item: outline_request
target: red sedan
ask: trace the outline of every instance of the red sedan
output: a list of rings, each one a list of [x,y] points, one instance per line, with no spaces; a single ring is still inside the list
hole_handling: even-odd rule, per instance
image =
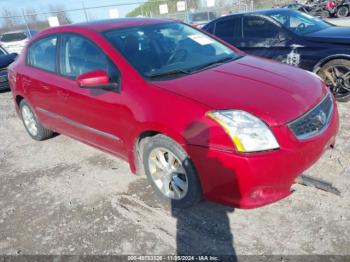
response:
[[[272,203],[289,195],[295,178],[317,161],[325,150],[334,144],[339,123],[335,101],[322,81],[311,73],[292,67],[246,55],[233,47],[198,30],[178,22],[152,19],[122,19],[79,24],[48,29],[35,36],[9,70],[9,79],[17,111],[31,137],[36,140],[44,140],[51,137],[54,132],[61,133],[127,160],[133,172],[144,171],[153,187],[164,199],[171,201],[175,207],[188,207],[203,199],[243,208],[252,208]]]

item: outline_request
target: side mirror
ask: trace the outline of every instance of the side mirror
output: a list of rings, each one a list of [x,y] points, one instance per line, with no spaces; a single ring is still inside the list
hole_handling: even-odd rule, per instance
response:
[[[85,88],[92,89],[98,88],[110,91],[116,91],[119,84],[115,83],[110,83],[109,77],[107,73],[103,70],[96,70],[94,71],[88,72],[78,76],[76,80],[78,84],[81,88]]]

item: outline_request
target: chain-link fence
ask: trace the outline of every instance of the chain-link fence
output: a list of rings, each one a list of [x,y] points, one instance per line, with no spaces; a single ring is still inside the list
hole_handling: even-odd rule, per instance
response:
[[[16,40],[16,34],[9,37],[8,33],[19,33],[16,31],[25,32],[29,37],[37,31],[48,27],[95,20],[123,17],[154,17],[183,20],[185,22],[194,24],[205,23],[217,17],[233,13],[250,11],[262,8],[269,8],[283,1],[277,0],[156,0],[140,1],[137,0],[128,2],[101,6],[85,6],[84,2],[80,2],[82,7],[71,9],[61,5],[49,5],[44,12],[32,8],[23,10],[19,7],[14,6],[12,9],[2,9],[0,12],[0,42],[2,43],[5,39],[10,40]]]

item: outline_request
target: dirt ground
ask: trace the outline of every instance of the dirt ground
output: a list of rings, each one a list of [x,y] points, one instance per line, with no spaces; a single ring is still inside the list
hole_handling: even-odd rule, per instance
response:
[[[327,21],[335,25],[340,26],[350,26],[350,17],[345,17],[347,18],[333,18],[327,19]]]
[[[341,191],[341,197],[336,195],[312,188],[299,185],[294,186],[296,192],[288,198],[274,204],[254,210],[235,210],[211,203],[202,203],[195,207],[184,211],[174,210],[158,201],[144,177],[138,177],[131,174],[127,163],[62,135],[43,142],[36,142],[28,136],[20,120],[16,117],[10,92],[0,93],[0,254],[179,254],[276,254],[280,255],[299,254],[350,254],[350,104],[340,104],[341,128],[335,149],[327,152],[318,163],[305,173],[312,176],[330,181]]]

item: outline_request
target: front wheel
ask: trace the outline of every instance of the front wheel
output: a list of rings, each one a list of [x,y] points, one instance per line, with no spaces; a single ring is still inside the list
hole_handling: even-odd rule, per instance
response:
[[[337,101],[344,102],[350,100],[350,60],[342,59],[335,59],[325,64],[318,73],[321,78],[325,81],[326,85],[330,88],[334,95]]]
[[[179,208],[186,208],[192,206],[201,200],[201,190],[200,185],[194,166],[186,153],[181,146],[171,139],[163,135],[157,135],[147,139],[143,146],[142,145],[143,151],[142,158],[144,169],[150,183],[154,189],[163,200],[171,201],[172,207]]]
[[[342,6],[340,7],[339,7],[336,13],[338,18],[340,18],[347,17],[349,13],[349,8],[346,6]]]

